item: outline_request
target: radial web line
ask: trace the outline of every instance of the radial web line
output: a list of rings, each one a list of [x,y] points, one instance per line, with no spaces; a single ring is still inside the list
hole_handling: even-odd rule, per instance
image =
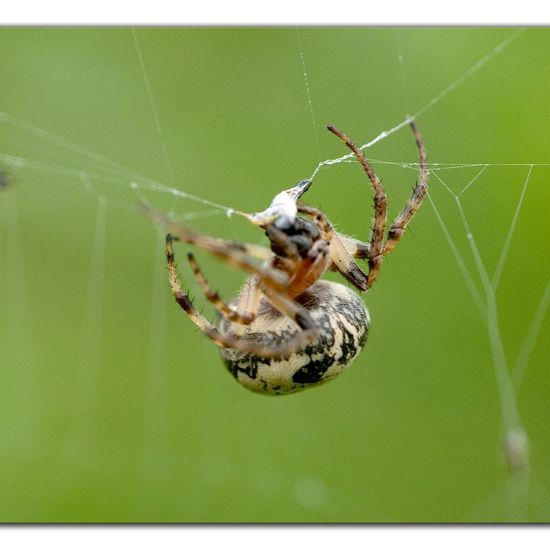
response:
[[[168,348],[166,308],[167,302],[167,282],[165,265],[164,234],[162,227],[157,226],[155,245],[155,257],[152,278],[150,324],[149,338],[147,343],[149,368],[145,388],[145,404],[143,410],[143,449],[139,473],[140,477],[139,492],[147,495],[155,508],[161,507],[167,486],[163,471],[170,428],[170,414],[167,352]],[[151,470],[156,474],[151,478]]]
[[[468,269],[443,221],[430,194],[428,196],[438,220],[479,311],[486,324],[499,400],[504,453],[508,467],[508,472],[505,483],[506,504],[506,517],[510,520],[525,520],[528,516],[528,498],[531,473],[528,448],[529,444],[528,436],[520,416],[514,384],[509,370],[500,329],[496,296],[466,215],[460,200],[460,194],[476,180],[486,167],[485,165],[461,192],[454,197],[479,277],[485,292],[485,303],[479,294]],[[522,365],[526,364],[543,321],[550,299],[550,280],[523,347],[520,360]],[[449,192],[453,194],[438,174],[433,174]],[[514,214],[513,227],[517,216]]]
[[[300,36],[300,32],[298,28],[296,28],[296,33],[299,53],[303,74],[304,82],[306,93],[310,116],[314,134],[316,145],[319,160],[320,162],[322,158],[320,146],[320,142],[318,132],[314,110],[311,92],[308,73],[306,66],[303,48]]]
[[[437,173],[433,173],[433,175],[439,182],[446,191],[456,200],[456,195],[450,188]]]
[[[459,199],[459,197],[477,181],[480,176],[484,173],[488,166],[489,165],[485,165],[466,185],[459,193],[455,195],[455,199]]]
[[[514,388],[508,367],[500,331],[496,298],[473,235],[470,230],[463,210],[459,200],[460,212],[468,232],[467,236],[478,272],[485,288],[487,305],[487,325],[496,383],[499,398],[503,436],[504,454],[508,468],[508,473],[506,478],[507,520],[526,520],[528,512],[528,502],[530,467],[528,455],[528,437],[520,417]]]
[[[407,83],[405,75],[404,57],[402,52],[401,43],[397,32],[395,36],[397,52],[397,57],[399,68],[401,85],[403,94],[403,99],[405,107],[406,118],[409,119],[410,108],[410,104]]]
[[[34,160],[30,160],[22,157],[16,157],[12,155],[7,155],[0,153],[0,159],[7,164],[15,168],[20,168],[24,166],[29,169],[47,173],[51,173],[80,178],[84,175],[90,180],[118,185],[128,186],[128,175],[110,175],[94,171],[90,169],[74,168],[61,165]],[[141,181],[145,181],[145,177],[140,177]],[[134,173],[132,176],[135,177]]]
[[[22,411],[10,421],[11,430],[6,426],[5,437],[17,440],[24,433],[31,442],[37,435],[36,407],[28,406],[28,404],[38,402],[38,388],[36,375],[37,359],[38,355],[34,338],[31,319],[33,311],[25,269],[24,256],[25,250],[16,194],[0,192],[0,228],[3,238],[0,242],[2,246],[0,260],[4,263],[3,280],[4,286],[1,290],[3,320],[0,324],[7,337],[7,345],[2,351],[1,360],[3,379],[3,387],[9,390],[6,398],[8,411]],[[16,373],[18,378],[18,383],[14,383]]]
[[[463,82],[501,52],[520,36],[527,29],[517,29],[481,58],[477,61],[449,85],[431,99],[420,109],[411,116],[406,118],[388,130],[383,131],[377,136],[359,147],[361,151],[370,147],[393,134],[409,124],[412,119],[417,119],[436,104],[443,98],[460,86]],[[310,179],[313,179],[322,167],[340,163],[348,160],[354,158],[354,153],[349,154],[333,159],[328,159],[320,162],[315,169]]]
[[[14,117],[4,112],[0,111],[0,122],[4,122],[27,133],[56,144],[101,165],[107,166],[116,173],[147,181],[153,181],[122,164],[107,158],[86,148],[40,128],[20,119]]]
[[[431,99],[426,105],[416,112],[413,116],[415,119],[419,117],[436,104],[444,97],[461,85],[464,81],[486,64],[494,57],[500,53],[520,36],[527,29],[521,28],[517,29],[485,55],[475,63],[461,75],[438,94]]]
[[[454,258],[457,264],[476,307],[481,317],[485,321],[486,319],[486,307],[484,302],[462,257],[447,227],[444,222],[442,217],[430,193],[428,191],[427,196],[433,209],[439,224],[448,243]]]
[[[519,388],[524,378],[525,372],[542,326],[550,303],[550,277],[549,279],[538,307],[514,365],[513,374],[513,378],[516,388]]]
[[[76,449],[80,456],[85,456],[88,460],[91,454],[97,452],[97,434],[98,404],[97,397],[99,395],[98,382],[101,369],[102,348],[101,350],[105,280],[105,258],[107,234],[106,221],[107,202],[104,196],[99,196],[97,203],[97,211],[95,223],[95,231],[88,271],[88,280],[84,303],[84,307],[79,354],[75,376],[72,402],[73,412],[71,416],[72,424],[72,444],[78,443]],[[88,444],[85,448],[79,447],[84,443]]]
[[[136,52],[139,60],[141,71],[148,97],[151,109],[154,119],[158,136],[167,170],[170,186],[175,187],[175,177],[172,163],[168,154],[166,143],[158,114],[158,111],[145,64],[141,48],[139,42],[136,30],[133,27],[132,32]]]
[[[516,207],[510,227],[506,237],[504,245],[499,258],[491,284],[495,292],[499,284],[502,273],[507,257],[513,235],[517,222],[528,184],[533,168],[532,164],[529,168],[521,193],[518,203]]]
[[[427,163],[431,173],[441,171],[473,168],[506,167],[546,167],[550,166],[550,163],[534,163],[530,162],[520,163],[494,163],[488,162],[468,163],[446,162],[448,163],[438,162]],[[379,164],[395,166],[412,170],[418,170],[419,164],[418,162],[410,161],[405,162],[401,161],[384,160],[372,157],[368,157],[369,162],[373,164]],[[341,162],[355,162],[351,158]]]
[[[22,166],[42,172],[60,174],[73,177],[80,180],[85,190],[97,197],[97,193],[93,188],[92,182],[100,182],[124,187],[128,187],[137,193],[141,190],[145,190],[174,195],[180,198],[189,200],[209,206],[217,209],[204,212],[190,213],[183,215],[189,219],[223,214],[230,215],[235,212],[235,209],[208,200],[165,185],[153,180],[145,180],[144,176],[141,183],[132,180],[128,183],[128,179],[121,176],[110,176],[89,170],[73,168],[31,160],[0,154],[0,159],[7,160],[10,165]],[[129,211],[135,211],[135,207],[121,202],[117,202],[109,197],[109,202]],[[146,201],[144,196],[140,195],[141,200]]]
[[[82,174],[86,173],[92,180],[116,183],[115,176],[120,178],[124,181],[124,185],[132,190],[143,189],[153,192],[159,192],[173,195],[179,198],[210,206],[223,212],[229,216],[236,212],[234,208],[220,204],[166,185],[159,181],[139,173],[118,162],[112,160],[97,153],[45,130],[0,111],[0,123],[4,122],[29,134],[37,136],[44,140],[55,144],[109,169],[112,175],[112,179],[107,175],[102,174],[89,170],[85,170],[45,163],[38,161],[29,161],[21,157],[15,157],[11,155],[0,154],[0,158],[17,167],[25,165],[36,169],[62,173],[82,179]]]
[[[529,476],[528,437],[520,416],[514,387],[508,367],[501,334],[495,293],[493,289],[474,237],[459,199],[456,199],[460,215],[467,233],[467,237],[478,272],[486,293],[487,312],[486,312],[488,335],[491,351],[500,406],[504,445],[504,453],[509,470],[507,485],[507,491],[510,496],[510,506],[515,508],[514,503],[518,501],[519,497],[525,494]],[[510,477],[514,473],[523,472],[524,476],[519,479]]]
[[[467,233],[467,238],[477,270],[486,293],[486,315],[489,337],[501,403],[503,427],[506,433],[520,426],[520,419],[512,384],[509,374],[499,326],[498,313],[495,296],[474,237],[472,233],[460,201],[457,201],[461,218]]]
[[[470,226],[460,200],[457,195],[456,202],[459,213],[479,276],[485,291],[486,315],[489,336],[501,402],[504,428],[507,431],[519,425],[519,415],[509,374],[498,322],[498,311],[494,292]]]
[[[94,161],[108,166],[119,173],[131,175],[134,181],[129,181],[130,189],[144,188],[154,192],[162,192],[171,194],[179,198],[186,199],[211,206],[224,212],[229,216],[237,211],[233,208],[225,206],[171,187],[137,173],[129,168],[61,138],[17,119],[5,113],[0,112],[0,120],[26,130],[28,132],[50,140]],[[412,118],[418,117],[463,83],[467,78],[477,71],[516,39],[525,29],[518,29],[479,60],[448,86],[429,101]],[[157,110],[135,30],[132,30],[142,73],[162,147],[168,172],[173,181],[173,172],[161,128]],[[411,118],[406,118],[388,130],[382,132],[368,142],[362,145],[361,149],[368,148],[388,137],[409,124]],[[353,161],[353,153],[334,159],[329,159],[319,162],[311,177],[312,180],[322,167],[342,162]],[[307,72],[303,63],[305,84],[314,127],[315,121]],[[298,39],[301,60],[303,61],[303,52],[298,32]],[[405,167],[413,167],[415,163],[395,163]],[[456,167],[461,165],[447,165],[446,168]],[[436,169],[436,165],[431,165],[432,169]],[[444,165],[439,165],[442,170]],[[481,165],[486,166],[487,162]]]

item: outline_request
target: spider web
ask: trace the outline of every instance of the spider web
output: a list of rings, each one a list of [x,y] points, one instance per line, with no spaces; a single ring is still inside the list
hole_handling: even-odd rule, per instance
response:
[[[82,282],[85,297],[71,405],[74,419],[83,403],[89,414],[72,427],[73,438],[68,449],[79,462],[83,456],[98,457],[97,439],[85,437],[76,445],[77,434],[98,433],[97,419],[101,409],[98,374],[94,366],[107,359],[102,344],[105,337],[104,312],[108,280],[105,249],[110,236],[108,211],[114,209],[136,216],[136,201],[152,204],[181,221],[203,224],[208,228],[229,223],[241,205],[228,206],[180,188],[169,151],[138,32],[131,31],[142,84],[145,91],[167,180],[154,179],[79,144],[6,112],[0,112],[0,122],[6,142],[0,155],[8,186],[1,195],[3,268],[1,272],[6,310],[12,314],[5,323],[3,346],[11,364],[22,366],[17,373],[10,369],[6,380],[13,393],[12,403],[28,402],[38,393],[40,344],[33,334],[33,307],[29,300],[29,262],[23,246],[26,231],[19,219],[21,205],[15,193],[30,173],[75,193],[75,182],[95,207],[94,231],[89,247],[89,280]],[[528,520],[534,486],[544,488],[533,469],[529,453],[530,435],[517,400],[543,329],[550,300],[550,277],[546,279],[527,326],[523,328],[515,360],[510,360],[501,323],[504,308],[511,304],[498,293],[507,270],[510,253],[518,245],[514,238],[525,205],[535,184],[545,179],[550,163],[517,162],[501,163],[476,161],[471,163],[431,162],[429,203],[442,236],[460,274],[473,308],[484,328],[499,400],[501,439],[508,470],[486,502],[463,519],[476,521],[485,514],[502,514],[502,519]],[[161,489],[152,494],[146,482],[147,473],[170,460],[160,451],[168,437],[170,410],[163,404],[170,389],[163,370],[167,357],[166,285],[164,269],[153,271],[148,355],[148,389],[144,399],[143,439],[150,443],[140,459],[144,483],[141,496],[159,506],[165,496]],[[432,109],[445,102],[524,36],[525,30],[517,29],[488,50],[441,89],[435,90],[422,106],[364,142],[361,147],[375,167],[414,176],[419,167],[415,161],[402,162],[370,157],[370,150],[387,139],[404,133],[411,119],[421,122]],[[483,224],[476,228],[471,219],[476,203],[476,190],[498,177],[516,192],[516,204],[499,244],[488,254],[496,257],[494,270],[489,272],[486,247],[480,245]],[[315,94],[302,32],[296,31],[297,47],[308,111],[314,131],[314,144],[319,160],[309,176],[315,181],[337,166],[356,163],[351,154],[323,160],[317,126]],[[9,435],[14,448],[36,438],[36,418],[30,413],[21,415],[15,432]],[[398,59],[404,105],[408,108],[412,103],[406,75],[406,59],[399,46]],[[327,488],[318,479],[298,481],[296,487],[313,486],[320,496]],[[155,266],[163,265],[163,249],[155,243]],[[296,498],[322,506],[325,497],[313,499],[309,493]],[[160,227],[155,235],[157,244],[163,240]],[[40,190],[45,198],[49,191]]]

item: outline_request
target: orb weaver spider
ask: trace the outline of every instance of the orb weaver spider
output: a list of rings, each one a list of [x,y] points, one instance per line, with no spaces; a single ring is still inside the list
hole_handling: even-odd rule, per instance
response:
[[[390,228],[385,241],[387,198],[381,183],[361,151],[346,134],[329,124],[326,128],[343,141],[356,157],[371,183],[374,193],[374,220],[370,242],[364,242],[338,233],[322,211],[297,201],[311,185],[311,180],[303,180],[293,187],[276,195],[268,209],[262,212],[243,215],[263,229],[270,242],[270,248],[207,236],[180,224],[161,213],[144,206],[146,214],[169,229],[166,239],[166,254],[170,285],[176,302],[207,337],[219,347],[225,365],[238,382],[254,391],[269,394],[291,393],[329,381],[348,368],[364,346],[370,323],[369,313],[361,298],[347,286],[320,279],[327,270],[337,271],[359,291],[367,291],[377,279],[383,258],[395,248],[427,192],[429,175],[424,144],[415,122],[410,121],[419,154],[419,179],[409,200]],[[187,255],[194,275],[206,297],[221,315],[218,325],[214,326],[195,308],[188,295],[183,291],[177,275],[173,246],[176,239],[194,245],[251,274],[234,301],[227,303],[209,285],[192,253]],[[355,259],[365,259],[368,263],[367,274],[360,269]]]

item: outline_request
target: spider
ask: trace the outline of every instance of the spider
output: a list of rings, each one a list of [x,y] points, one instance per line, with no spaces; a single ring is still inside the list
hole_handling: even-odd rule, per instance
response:
[[[410,121],[419,154],[419,179],[409,200],[390,228],[385,240],[387,208],[387,198],[381,183],[361,151],[346,134],[329,124],[326,128],[338,137],[351,150],[369,179],[374,191],[374,219],[370,242],[364,242],[338,233],[322,211],[297,201],[311,185],[311,180],[303,180],[293,187],[276,195],[268,209],[262,212],[243,215],[263,229],[270,242],[270,248],[207,236],[180,224],[161,213],[144,206],[146,213],[170,231],[166,237],[166,253],[169,281],[175,300],[205,335],[220,348],[226,367],[239,383],[251,390],[267,394],[287,394],[318,385],[333,379],[349,367],[366,342],[370,321],[368,310],[357,293],[347,286],[320,279],[328,270],[337,271],[358,290],[364,292],[371,288],[378,276],[384,257],[394,249],[425,196],[428,186],[428,171],[424,144],[415,122]],[[250,274],[235,300],[228,303],[209,285],[192,253],[188,253],[188,259],[197,282],[221,316],[217,326],[210,323],[194,306],[188,295],[182,289],[176,269],[173,244],[176,239],[197,246]],[[368,260],[368,270],[365,274],[354,259]]]

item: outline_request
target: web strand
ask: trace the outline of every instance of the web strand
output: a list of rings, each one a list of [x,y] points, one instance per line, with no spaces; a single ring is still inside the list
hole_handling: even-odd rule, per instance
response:
[[[400,42],[398,34],[396,32],[396,38],[397,58],[399,67],[401,86],[403,94],[403,100],[405,107],[406,118],[409,119],[410,107],[410,103],[407,84],[407,80],[405,76],[405,71],[404,56],[402,52],[401,42]]]
[[[139,42],[136,30],[132,28],[132,34],[136,51],[138,57],[143,78],[150,105],[152,113],[154,118],[157,134],[159,138],[160,145],[167,171],[169,183],[173,188],[175,185],[175,178],[173,166],[169,156],[163,131],[161,126],[156,103],[153,93],[148,74]]]
[[[149,339],[147,343],[149,371],[146,382],[146,388],[143,416],[143,452],[141,457],[140,480],[140,489],[145,497],[151,500],[155,508],[161,506],[165,496],[166,483],[161,477],[155,479],[154,491],[148,491],[151,472],[159,472],[166,454],[169,440],[170,421],[169,402],[167,398],[169,392],[167,351],[168,347],[166,308],[167,302],[164,239],[164,232],[159,225],[156,232],[155,247],[151,291],[150,322]]]
[[[500,402],[505,455],[511,472],[517,469],[525,471],[525,480],[519,489],[516,480],[509,478],[507,484],[508,492],[526,491],[529,477],[528,438],[520,416],[513,382],[510,374],[502,340],[495,289],[489,277],[459,196],[476,181],[486,168],[482,168],[459,194],[454,195],[445,184],[439,175],[435,175],[437,179],[454,197],[476,268],[485,292],[484,301],[479,294],[469,271],[434,204],[430,198],[438,219],[473,298],[486,324]],[[528,334],[524,348],[527,361],[541,321],[536,316],[532,324],[533,329],[532,334]],[[515,212],[508,235],[512,235],[519,211],[519,205]],[[505,259],[510,241],[506,238],[500,257]],[[525,193],[521,193],[520,204]],[[530,170],[525,182],[529,180]],[[524,182],[523,192],[527,186]]]
[[[428,103],[414,114],[414,118],[418,118],[435,105],[443,98],[460,86],[463,82],[503,51],[519,37],[526,29],[520,28],[515,31],[491,50],[484,56],[476,62],[467,70],[438,94],[431,99]]]
[[[550,278],[549,278],[538,307],[521,348],[514,366],[513,373],[513,378],[515,386],[519,389],[522,383],[534,349],[550,304]]]
[[[217,209],[220,213],[224,213],[229,217],[238,210],[170,186],[151,178],[106,157],[27,122],[0,111],[0,123],[4,123],[28,135],[37,137],[46,142],[59,147],[61,151],[69,151],[79,157],[97,165],[96,169],[83,169],[25,158],[26,157],[0,153],[0,159],[9,166],[19,169],[26,168],[46,172],[57,173],[76,178],[82,182],[86,181],[86,187],[89,192],[91,182],[97,181],[126,187],[134,191],[139,189],[154,192],[169,194],[182,199],[191,201]]]
[[[96,173],[95,177],[102,179],[118,177],[128,180],[126,184],[133,190],[142,189],[152,192],[163,192],[178,198],[193,201],[219,210],[229,216],[238,211],[235,209],[195,195],[190,194],[174,187],[174,172],[168,154],[155,102],[136,31],[132,30],[135,47],[161,146],[162,151],[168,174],[170,185],[166,185],[160,182],[144,176],[127,167],[80,146],[18,119],[0,111],[0,121],[55,144],[104,167],[112,173],[107,176]],[[518,29],[496,46],[440,92],[433,97],[420,109],[411,118],[419,117],[458,87],[468,78],[500,53],[522,34],[525,29]],[[315,133],[318,153],[320,151],[308,75],[306,68],[299,31],[297,31],[298,44],[310,114]],[[408,117],[391,128],[382,132],[360,147],[363,151],[397,132],[409,124],[410,118]],[[42,164],[20,158],[4,155],[0,158],[16,163],[27,162],[37,168],[56,170],[67,173],[75,173],[79,171],[66,167]],[[319,162],[309,179],[314,178],[321,168],[344,162],[354,162],[353,153]],[[430,164],[430,170],[442,170],[477,165],[469,164],[446,163],[448,164]],[[394,164],[413,169],[416,163],[399,163]],[[528,166],[549,165],[545,163],[527,163]],[[502,166],[507,165],[502,163],[495,164],[484,163],[479,166],[497,165]],[[513,167],[519,164],[508,164]],[[78,178],[83,181],[80,173]],[[92,176],[93,171],[87,173]]]
[[[102,336],[105,282],[105,263],[107,236],[107,202],[105,197],[98,197],[94,237],[88,271],[88,281],[85,293],[84,306],[79,356],[77,362],[72,397],[71,431],[70,452],[77,454],[80,460],[92,460],[97,452],[97,419],[99,410],[98,397],[99,393],[98,386],[101,369],[103,352],[102,347],[103,340]]]
[[[477,61],[469,68],[440,92],[434,96],[421,108],[414,113],[411,117],[407,117],[403,120],[388,130],[382,132],[377,136],[366,143],[359,147],[362,151],[373,146],[380,141],[392,135],[406,126],[410,123],[411,119],[417,119],[457,88],[472,75],[505,49],[523,33],[526,29],[518,29],[510,35],[496,46],[484,56]],[[321,168],[353,159],[353,153],[351,153],[335,159],[328,159],[320,162],[315,169],[310,179],[313,179]]]
[[[495,292],[499,284],[507,257],[508,253],[519,215],[523,202],[529,181],[534,167],[531,165],[528,171],[515,212],[501,253],[498,262],[491,284]]]
[[[520,413],[517,396],[541,333],[550,305],[550,279],[546,280],[536,311],[528,327],[511,375],[508,368],[510,361],[505,349],[502,305],[497,299],[497,292],[503,276],[534,167],[549,167],[550,163],[510,163],[488,162],[478,163],[438,162],[429,165],[435,187],[440,185],[454,200],[463,228],[454,236],[442,207],[434,202],[434,193],[428,193],[427,197],[472,301],[484,324],[498,395],[498,404],[506,457],[510,470],[498,492],[498,504],[505,506],[510,520],[527,519],[530,481],[533,477],[528,455],[529,440]],[[119,206],[135,212],[135,197],[144,202],[154,201],[160,194],[172,196],[174,201],[193,201],[196,209],[186,203],[170,216],[177,221],[193,221],[203,217],[225,215],[229,217],[236,211],[232,208],[176,188],[175,177],[151,84],[136,31],[131,31],[165,166],[167,182],[158,181],[74,143],[0,111],[0,123],[55,147],[68,157],[76,155],[76,161],[46,162],[22,156],[0,153],[0,160],[15,169],[25,168],[48,174],[57,174],[76,181],[97,204],[96,227],[89,270],[89,278],[82,321],[81,359],[75,387],[76,399],[90,400],[98,380],[84,372],[101,359],[101,348],[93,345],[101,340],[105,273],[106,205],[117,204],[115,187],[129,190]],[[152,276],[151,309],[145,313],[150,316],[149,339],[145,344],[149,372],[145,382],[145,406],[143,412],[142,471],[142,498],[150,498],[154,506],[161,507],[165,496],[161,484],[150,492],[148,475],[151,471],[160,472],[170,438],[170,403],[165,397],[170,393],[168,373],[166,302],[167,298],[162,243],[163,234],[159,226],[155,239],[154,272]],[[14,343],[9,355],[26,364],[27,368],[18,379],[26,388],[13,397],[13,402],[33,401],[35,389],[35,353],[23,258],[24,250],[17,219],[17,206],[5,195],[2,216],[7,230],[5,259],[6,289],[21,297],[17,304],[8,292],[6,303],[10,312],[17,312],[18,317],[8,321]],[[463,197],[471,198],[493,173],[492,167],[526,167],[527,175],[505,189],[512,189],[515,209],[502,246],[493,278],[488,275],[486,259],[471,230],[474,221],[464,208]],[[493,48],[429,100],[414,114],[376,136],[361,146],[364,151],[408,126],[411,119],[421,117],[443,101],[522,35],[525,29],[518,29]],[[356,162],[353,153],[334,159],[322,160],[309,76],[306,66],[300,34],[297,29],[298,50],[303,74],[307,102],[319,160],[310,179],[322,168],[346,162]],[[398,44],[398,60],[406,114],[410,112],[403,55]],[[376,159],[368,159],[374,164],[391,165],[407,171],[418,171],[418,163]],[[469,172],[458,173],[463,187],[455,193],[446,177],[448,173],[476,168],[473,178]],[[34,430],[38,420],[30,414],[16,426]],[[95,425],[84,421],[83,426],[94,436]],[[90,168],[79,168],[82,159],[92,164]],[[518,200],[515,195],[524,180]],[[462,255],[459,249],[462,245],[466,249]],[[91,400],[93,415],[96,404]],[[211,231],[217,219],[208,226]],[[186,189],[188,184],[177,182]],[[469,248],[463,245],[465,238]]]
[[[304,53],[299,30],[297,27],[296,32],[299,53],[303,75],[309,111],[316,145],[319,161],[322,159],[320,144],[316,120],[309,81],[308,72],[306,68]]]
[[[27,405],[36,402],[38,393],[37,378],[37,350],[33,333],[31,302],[29,298],[29,287],[24,265],[24,248],[20,222],[19,209],[15,194],[0,192],[0,228],[4,238],[2,243],[3,283],[2,293],[4,318],[2,324],[4,334],[8,336],[6,346],[2,351],[2,368],[4,385],[8,390],[8,411],[22,411],[18,416],[10,419],[10,424],[14,428],[5,433],[6,437],[18,442],[23,434],[28,440],[28,444],[34,445],[37,435],[37,418],[33,407]]]

